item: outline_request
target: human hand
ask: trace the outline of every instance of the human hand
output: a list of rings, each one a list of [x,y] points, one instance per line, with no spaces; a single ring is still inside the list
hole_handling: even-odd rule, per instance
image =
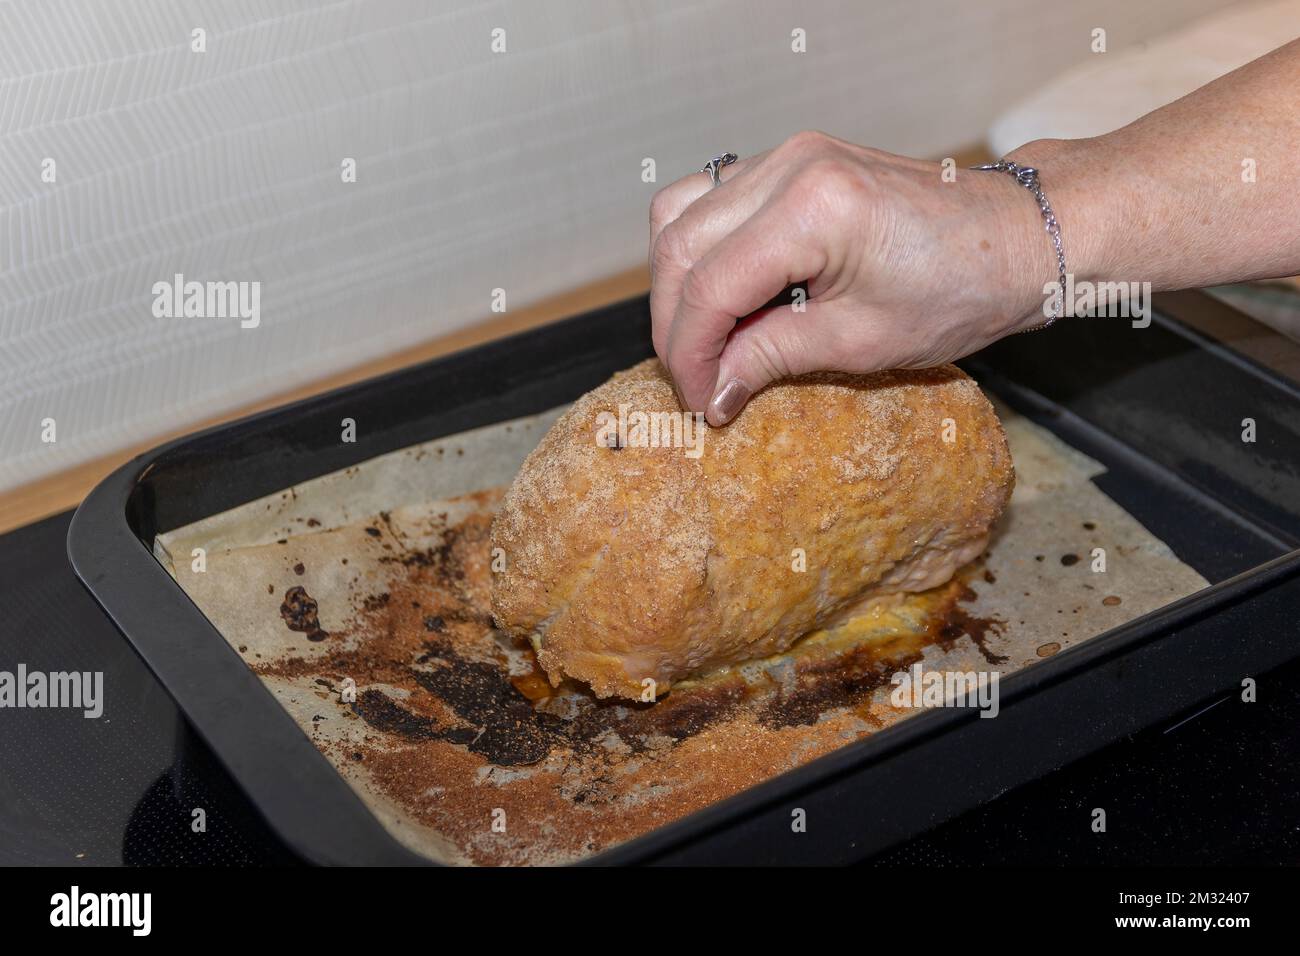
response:
[[[954,181],[944,181],[942,165],[888,154],[815,132],[802,132],[769,151],[722,168],[722,184],[713,190],[706,175],[696,173],[663,188],[651,205],[651,308],[655,349],[676,382],[684,404],[716,426],[731,420],[755,392],[775,379],[816,370],[864,371],[937,365],[968,354],[1014,330],[1043,323],[1044,285],[1056,281],[1055,263],[1036,203],[1010,176],[959,169]],[[805,310],[767,304],[791,283],[807,284]]]

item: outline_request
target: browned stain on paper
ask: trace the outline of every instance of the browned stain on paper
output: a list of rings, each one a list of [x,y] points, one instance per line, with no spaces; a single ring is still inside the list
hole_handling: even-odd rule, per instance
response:
[[[353,595],[354,615],[350,627],[332,634],[324,655],[252,663],[263,678],[305,679],[330,689],[313,724],[330,719],[361,721],[363,743],[336,744],[316,735],[317,745],[339,766],[363,767],[369,782],[413,820],[438,832],[475,864],[565,863],[622,842],[863,737],[900,716],[891,707],[873,702],[873,693],[919,659],[929,643],[949,648],[966,639],[974,642],[985,662],[1001,663],[988,644],[1002,624],[972,616],[965,606],[976,594],[961,580],[913,597],[867,621],[860,637],[827,631],[759,668],[732,668],[681,683],[656,704],[597,699],[580,686],[549,687],[527,650],[509,643],[491,627],[489,529],[500,491],[476,493],[476,510],[456,524],[439,515],[441,544],[431,548],[410,547],[385,515],[369,526],[396,546],[380,560],[392,573],[381,591]],[[318,621],[315,604],[301,587],[287,593],[285,619],[296,631]],[[358,688],[355,703],[344,703],[334,690],[349,676]],[[916,626],[881,629],[909,614]],[[505,832],[492,829],[496,811],[504,811]]]
[[[302,586],[296,586],[287,590],[280,608],[280,614],[289,630],[306,633],[307,639],[314,642],[323,641],[329,636],[320,626],[318,618],[318,604]]]

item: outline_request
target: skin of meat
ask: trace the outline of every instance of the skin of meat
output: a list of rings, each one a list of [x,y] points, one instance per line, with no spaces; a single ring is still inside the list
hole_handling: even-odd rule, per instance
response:
[[[758,393],[735,421],[717,430],[703,425],[702,453],[693,458],[684,447],[642,447],[631,440],[617,449],[598,439],[613,416],[683,410],[661,363],[653,358],[616,375],[567,410],[524,463],[493,525],[492,544],[505,565],[493,578],[492,607],[498,628],[534,643],[540,664],[554,685],[567,676],[588,683],[597,695],[642,699],[651,678],[655,697],[694,672],[781,652],[807,633],[832,624],[884,596],[936,587],[981,553],[1014,488],[1014,471],[1002,427],[991,405],[972,380],[953,366],[858,375],[821,373],[785,380]]]

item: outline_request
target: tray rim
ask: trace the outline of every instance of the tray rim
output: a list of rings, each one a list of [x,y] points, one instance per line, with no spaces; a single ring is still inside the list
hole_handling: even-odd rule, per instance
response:
[[[135,653],[139,655],[269,826],[304,860],[323,864],[446,865],[406,847],[390,833],[157,560],[131,526],[127,511],[135,488],[166,455],[220,433],[290,415],[325,400],[374,389],[412,374],[427,374],[455,358],[543,334],[555,326],[581,322],[614,309],[642,304],[644,295],[629,300],[259,412],[164,442],[116,469],[93,489],[74,514],[68,531],[67,550],[75,574]],[[648,862],[706,830],[720,827],[856,769],[875,764],[915,744],[941,735],[977,717],[963,709],[945,708],[923,712],[632,839],[575,862],[580,866]],[[1001,680],[1002,710],[1116,657],[1169,636],[1169,631],[1219,608],[1300,575],[1300,547],[1071,647]],[[158,642],[137,640],[137,620],[162,611],[165,621],[175,620],[189,636],[215,642],[225,664],[220,675],[241,698],[269,720],[268,730],[296,737],[298,745],[269,763],[247,748],[232,749],[225,727],[208,702],[199,703]],[[299,817],[330,810],[310,819],[304,831],[284,804],[277,780],[257,776],[276,769],[285,756],[303,761],[317,800],[299,810]],[[138,607],[140,597],[127,592],[155,574],[165,606]],[[1260,375],[1295,392],[1297,386],[1267,366],[1225,349]],[[1189,338],[1203,338],[1201,330],[1191,337],[1178,323],[1163,322]],[[323,849],[319,836],[323,830],[331,834]],[[1213,299],[1215,307],[1236,312]]]

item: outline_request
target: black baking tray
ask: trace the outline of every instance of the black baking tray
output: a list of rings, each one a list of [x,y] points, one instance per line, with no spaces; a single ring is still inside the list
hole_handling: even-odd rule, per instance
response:
[[[1228,309],[1202,295],[1158,298],[1151,327],[1139,329],[1123,318],[1074,319],[1045,332],[1006,338],[963,363],[986,389],[1107,467],[1093,481],[1212,583],[1210,587],[1003,679],[998,719],[984,720],[968,709],[933,709],[597,856],[590,863],[828,863],[860,860],[1122,737],[1239,689],[1242,681],[1300,655],[1294,614],[1300,605],[1300,391],[1293,382],[1230,350],[1175,317],[1189,307],[1203,316]],[[78,577],[155,674],[274,831],[306,861],[328,864],[429,864],[393,839],[150,552],[154,535],[399,448],[567,403],[652,352],[647,302],[638,298],[170,442],[128,463],[103,481],[77,510],[68,534],[68,553]],[[356,443],[338,441],[343,418],[356,420]],[[794,833],[789,821],[795,807],[807,813],[806,832]],[[1240,441],[1245,418],[1255,420],[1256,442]]]

